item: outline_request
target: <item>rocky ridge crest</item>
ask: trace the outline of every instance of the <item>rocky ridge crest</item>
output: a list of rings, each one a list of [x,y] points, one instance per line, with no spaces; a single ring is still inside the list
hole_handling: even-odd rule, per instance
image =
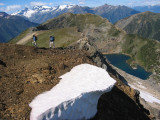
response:
[[[7,44],[0,44],[0,61],[1,59],[0,66],[0,99],[1,97],[0,104],[0,117],[3,119],[25,119],[29,120],[30,110],[28,105],[34,97],[43,92],[50,89],[58,83],[59,81],[58,77],[63,74],[70,70],[75,66],[79,64],[86,63],[99,66],[105,68],[114,79],[118,81],[112,92],[108,94],[104,94],[100,99],[98,105],[98,111],[96,115],[93,119],[117,119],[117,117],[124,119],[145,120],[152,118],[151,114],[148,118],[147,113],[149,116],[149,111],[143,108],[143,107],[139,102],[138,96],[138,92],[121,82],[126,80],[120,75],[106,62],[104,57],[98,52],[93,52],[93,50],[91,55],[89,51],[81,49],[81,50],[76,49],[73,47],[63,49],[63,48],[52,49],[40,48],[39,49],[31,47],[19,45]]]

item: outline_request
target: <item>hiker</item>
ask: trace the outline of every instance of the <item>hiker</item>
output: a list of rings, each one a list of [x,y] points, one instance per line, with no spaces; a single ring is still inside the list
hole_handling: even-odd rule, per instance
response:
[[[54,41],[55,40],[54,36],[50,36],[50,42],[49,46],[51,49],[51,47],[55,48]]]
[[[33,35],[33,40],[32,44],[36,47],[37,47],[37,42],[36,44],[37,39],[36,35]]]

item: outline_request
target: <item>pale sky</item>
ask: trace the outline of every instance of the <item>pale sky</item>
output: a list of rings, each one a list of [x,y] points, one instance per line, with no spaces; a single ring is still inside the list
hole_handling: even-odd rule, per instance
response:
[[[55,6],[67,4],[72,4],[76,5],[85,6],[93,7],[100,6],[105,4],[114,5],[125,5],[130,7],[131,6],[136,6],[153,5],[160,5],[160,0],[37,0],[39,1],[31,0],[0,0],[0,11],[4,11],[8,13],[12,13],[18,10],[25,9],[23,8],[28,7],[30,8],[36,5],[40,5]]]

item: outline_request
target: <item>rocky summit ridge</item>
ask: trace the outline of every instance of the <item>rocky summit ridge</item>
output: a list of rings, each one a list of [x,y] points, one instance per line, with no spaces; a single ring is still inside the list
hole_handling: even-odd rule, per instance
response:
[[[103,56],[99,52],[95,51],[89,52],[89,50],[73,48],[58,48],[54,49],[38,48],[28,47],[30,46],[7,44],[0,44],[0,105],[0,118],[5,120],[6,119],[11,120],[9,119],[20,120],[29,120],[30,113],[31,109],[29,108],[29,104],[35,96],[50,89],[56,85],[59,81],[59,76],[71,70],[75,66],[84,63],[86,63],[102,67],[108,71],[110,75],[117,81],[116,85],[110,93],[107,93],[101,96],[97,107],[98,111],[96,115],[91,119],[100,120],[112,119],[114,120],[119,119],[148,120],[154,117],[150,114],[148,110],[144,109],[142,105],[139,102],[139,93],[122,82],[126,82],[124,78],[113,69],[107,62]]]

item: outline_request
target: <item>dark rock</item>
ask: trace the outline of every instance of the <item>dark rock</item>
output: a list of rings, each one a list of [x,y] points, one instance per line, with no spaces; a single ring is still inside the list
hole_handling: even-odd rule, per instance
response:
[[[6,64],[5,62],[4,64],[4,62],[0,60],[0,65],[5,66],[3,67],[7,67]]]

